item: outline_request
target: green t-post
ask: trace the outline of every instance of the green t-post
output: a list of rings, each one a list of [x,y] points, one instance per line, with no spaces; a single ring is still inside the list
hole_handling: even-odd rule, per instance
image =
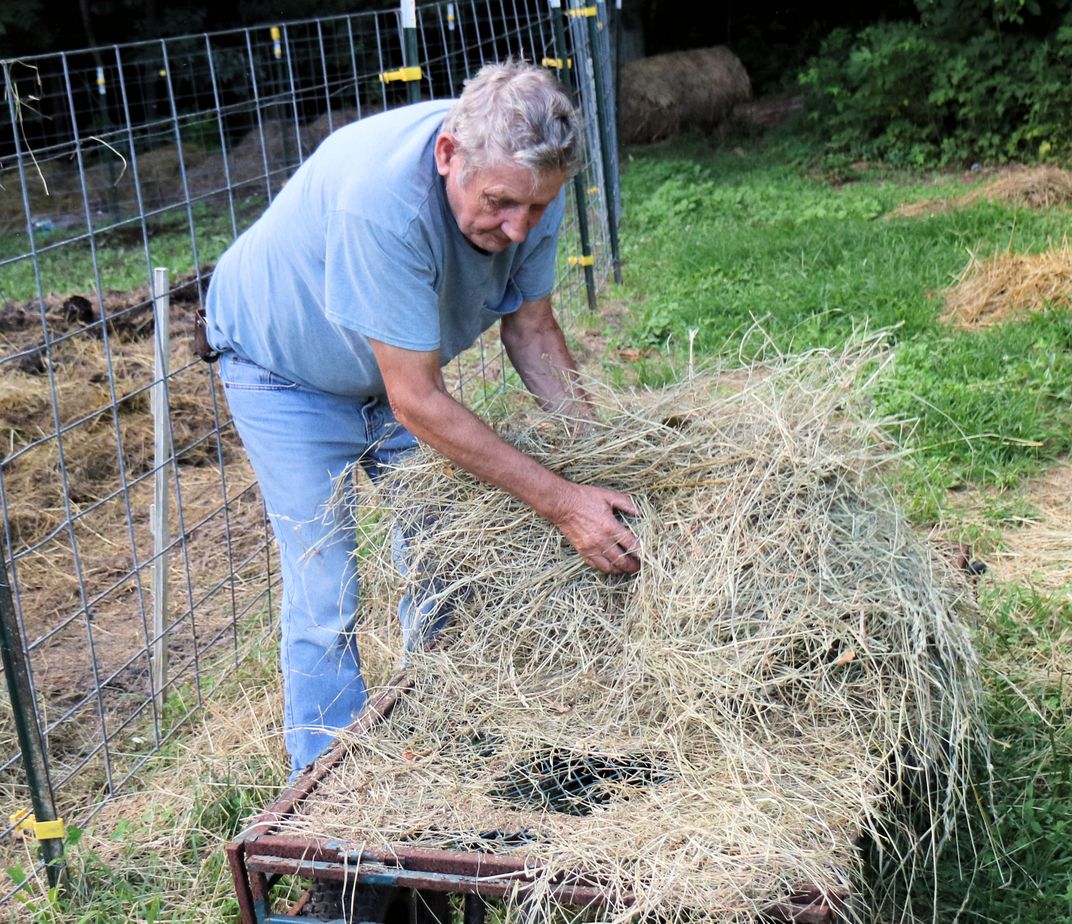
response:
[[[610,133],[617,130],[612,122],[613,110],[609,105],[611,88],[607,84],[604,67],[607,63],[601,57],[603,47],[598,34],[606,27],[605,21],[606,7],[602,0],[597,0],[596,6],[582,6],[574,0],[573,14],[584,16],[587,23],[589,41],[593,58],[593,73],[597,102],[597,122],[599,130],[605,193],[612,258],[613,275],[616,283],[622,283],[618,227],[617,205],[614,187],[614,175],[610,144],[611,138]]]
[[[43,823],[58,822],[43,735],[40,729],[24,640],[15,610],[5,564],[5,552],[0,542],[0,652],[21,754],[21,760],[30,795],[33,824],[30,830]],[[62,836],[40,836],[41,858],[44,862],[49,886],[54,887],[61,882],[64,869],[64,840]]]
[[[597,310],[596,290],[594,267],[590,259],[592,254],[587,211],[587,194],[582,170],[573,176],[573,188],[576,207],[583,269],[588,307],[593,312]],[[573,86],[568,49],[565,37],[564,15],[561,8],[561,0],[549,0],[554,31],[554,52],[558,65],[560,80],[567,89],[573,91]]]
[[[415,0],[402,0],[400,12],[404,39],[404,66],[408,68],[418,67],[418,41]],[[420,102],[421,97],[419,79],[408,81],[410,103]]]

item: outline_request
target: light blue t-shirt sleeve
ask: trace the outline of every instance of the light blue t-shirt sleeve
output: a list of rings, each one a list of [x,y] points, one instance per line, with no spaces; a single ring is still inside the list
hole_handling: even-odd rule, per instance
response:
[[[437,274],[432,253],[410,237],[404,237],[376,222],[343,210],[329,214],[326,231],[324,312],[336,324],[381,342],[404,349],[425,351],[439,349],[441,340],[437,288]]]

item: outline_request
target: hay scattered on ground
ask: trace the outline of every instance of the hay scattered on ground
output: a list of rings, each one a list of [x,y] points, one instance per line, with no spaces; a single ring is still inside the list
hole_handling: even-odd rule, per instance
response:
[[[1008,203],[1013,205],[1036,209],[1045,209],[1072,204],[1072,172],[1050,165],[1033,167],[1014,167],[1002,170],[996,178],[978,189],[950,199],[935,199],[903,204],[890,212],[886,217],[913,218],[945,213],[959,207],[969,206],[982,200]]]
[[[1072,463],[1065,462],[1026,484],[1025,493],[1038,512],[1037,518],[1026,520],[1020,527],[1005,531],[1001,548],[994,553],[993,558],[998,574],[1006,579],[1032,583],[1048,589],[1072,588]]]
[[[980,555],[988,567],[987,575],[995,580],[1033,586],[1046,591],[1072,590],[1072,461],[1065,460],[1012,490],[974,487],[958,493],[950,499],[954,522],[963,534],[966,526],[979,533],[988,531],[988,511],[999,505],[1012,508],[1016,513],[1015,517],[1006,515],[999,537],[986,541]]]
[[[107,292],[103,299],[46,295],[42,305],[10,303],[0,308],[0,432],[5,446],[1,467],[10,578],[28,644],[40,718],[49,727],[48,744],[54,779],[68,779],[62,793],[68,807],[96,797],[107,782],[99,745],[104,735],[98,709],[103,707],[109,735],[137,735],[140,731],[132,721],[148,697],[153,630],[150,570],[155,554],[149,513],[154,502],[155,439],[151,403],[154,343],[151,307],[146,287],[123,293]],[[228,648],[227,627],[246,601],[258,592],[265,561],[252,553],[267,541],[262,505],[233,429],[225,427],[216,441],[212,380],[203,364],[193,361],[190,348],[196,288],[192,280],[179,280],[172,300],[169,399],[172,437],[179,464],[169,471],[168,505],[171,534],[183,538],[170,549],[167,644],[172,677],[188,675],[195,665],[205,666],[213,648]],[[0,728],[0,741],[8,754],[17,747],[10,729]],[[112,737],[112,772],[121,764],[119,738]],[[42,320],[48,325],[49,349],[44,350]],[[17,773],[0,774],[0,786]],[[215,395],[224,416],[223,396]]]
[[[341,839],[356,846],[394,843],[487,850],[524,858],[533,874],[531,899],[552,906],[551,881],[594,878],[605,886],[613,921],[645,913],[662,920],[752,921],[758,910],[806,882],[828,893],[860,889],[857,837],[866,833],[913,865],[946,833],[963,792],[972,741],[978,739],[976,660],[963,623],[974,607],[961,578],[904,523],[878,478],[888,444],[864,412],[877,356],[857,348],[845,354],[812,354],[722,377],[704,374],[659,392],[628,394],[597,390],[603,419],[574,438],[570,422],[550,417],[510,436],[523,450],[577,482],[606,484],[632,493],[644,514],[633,524],[643,546],[641,574],[608,579],[586,567],[555,530],[527,508],[425,452],[400,469],[403,531],[416,533],[411,560],[416,577],[456,610],[443,644],[414,658],[415,690],[375,734],[350,740],[348,754],[286,828]],[[922,789],[923,834],[910,832],[896,808],[908,787]],[[366,592],[391,580],[387,555],[364,563]]]
[[[626,62],[622,68],[622,83],[619,101],[619,133],[623,143],[644,143],[666,139],[685,131],[709,131],[725,120],[737,104],[751,99],[751,84],[743,63],[726,47],[716,46],[668,53]]]
[[[970,204],[980,199],[1009,203],[1036,209],[1045,209],[1069,204],[1072,200],[1072,172],[1050,165],[1033,167],[1016,167],[1002,172],[998,177],[981,188],[970,193],[963,197],[964,204]]]
[[[902,204],[887,214],[883,218],[910,218],[927,217],[948,212],[954,208],[955,200],[934,199]]]
[[[1072,305],[1072,248],[1066,246],[1039,254],[1023,254],[1005,253],[982,259],[974,256],[957,278],[955,285],[946,291],[943,319],[946,323],[965,328],[985,328],[1004,321],[1020,313],[1053,308],[1064,308]]]

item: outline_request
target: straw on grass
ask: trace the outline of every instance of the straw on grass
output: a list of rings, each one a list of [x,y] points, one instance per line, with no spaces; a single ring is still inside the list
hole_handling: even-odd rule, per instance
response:
[[[1055,308],[1065,308],[1072,305],[1072,248],[1067,245],[1038,254],[1001,253],[981,259],[974,255],[956,279],[956,283],[945,292],[943,318],[947,323],[966,328],[985,328],[1002,322],[1020,313]]]
[[[902,204],[890,212],[886,217],[911,218],[940,214],[981,201],[1001,202],[1034,209],[1046,209],[1068,205],[1072,200],[1072,172],[1050,165],[1031,167],[1015,167],[1001,171],[996,178],[979,188],[962,195],[947,199],[934,199]]]
[[[454,612],[443,644],[414,656],[415,690],[375,733],[350,739],[347,755],[285,827],[293,833],[340,838],[356,847],[397,843],[509,853],[524,858],[532,874],[527,908],[555,909],[551,883],[594,879],[603,885],[612,921],[650,913],[662,920],[751,921],[761,908],[806,882],[829,894],[861,889],[858,838],[865,835],[906,867],[921,863],[950,830],[969,772],[969,753],[979,734],[976,659],[963,621],[973,613],[973,599],[959,576],[906,526],[879,477],[890,444],[866,413],[866,394],[880,360],[873,344],[785,359],[729,376],[702,374],[660,391],[621,394],[594,387],[603,417],[578,434],[572,421],[550,416],[509,436],[522,450],[571,479],[631,492],[643,513],[632,525],[642,543],[642,569],[637,577],[607,577],[592,570],[533,511],[424,451],[398,469],[400,529],[411,536],[410,574]],[[384,586],[397,588],[387,553],[364,564],[366,593],[384,610]],[[916,791],[917,828],[898,810],[908,789]]]

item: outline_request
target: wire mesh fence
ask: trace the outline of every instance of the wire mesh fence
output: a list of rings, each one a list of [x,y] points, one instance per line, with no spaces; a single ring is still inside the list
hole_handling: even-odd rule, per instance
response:
[[[486,62],[514,55],[555,67],[574,85],[585,116],[588,164],[572,185],[561,239],[556,303],[567,318],[590,305],[595,286],[611,271],[616,243],[617,169],[606,8],[537,0],[471,0],[422,4],[411,29],[398,11],[321,18],[2,62],[7,123],[0,126],[0,412],[4,438],[0,475],[3,548],[0,599],[9,708],[0,710],[0,791],[11,810],[31,808],[41,823],[60,816],[84,822],[102,801],[124,789],[148,759],[182,728],[224,677],[273,629],[273,596],[279,578],[263,506],[211,368],[191,354],[193,318],[218,256],[260,213],[318,142],[340,125],[415,99],[456,96],[465,78]],[[456,362],[455,389],[468,404],[486,402],[505,380],[501,349],[487,340]]]

